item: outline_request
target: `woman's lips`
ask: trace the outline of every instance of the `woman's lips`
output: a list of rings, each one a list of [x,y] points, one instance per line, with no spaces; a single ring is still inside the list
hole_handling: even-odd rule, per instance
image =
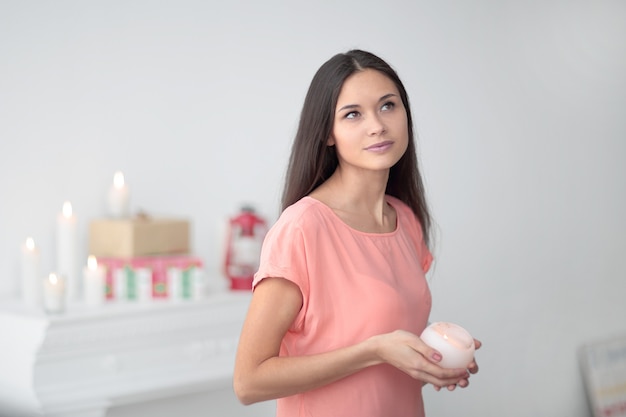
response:
[[[393,144],[393,142],[391,141],[384,141],[372,145],[367,147],[366,150],[376,152],[380,152],[385,151],[390,148]]]

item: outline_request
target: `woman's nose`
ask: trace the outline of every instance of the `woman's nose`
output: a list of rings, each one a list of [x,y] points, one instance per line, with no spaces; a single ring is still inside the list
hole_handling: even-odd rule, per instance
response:
[[[370,117],[368,128],[369,134],[370,135],[380,135],[386,132],[386,128],[385,125],[381,119],[378,115],[374,115]]]

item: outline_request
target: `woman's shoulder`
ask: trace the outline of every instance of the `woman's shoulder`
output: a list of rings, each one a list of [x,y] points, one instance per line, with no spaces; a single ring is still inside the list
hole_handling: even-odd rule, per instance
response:
[[[289,221],[293,221],[305,218],[305,219],[312,214],[319,212],[321,203],[317,200],[309,196],[305,196],[296,202],[286,208],[283,211],[280,216],[281,219],[288,219]]]
[[[293,204],[284,209],[276,222],[275,227],[285,227],[294,228],[292,227],[306,228],[312,225],[319,225],[319,222],[325,217],[326,206],[319,201],[309,196],[305,196]]]

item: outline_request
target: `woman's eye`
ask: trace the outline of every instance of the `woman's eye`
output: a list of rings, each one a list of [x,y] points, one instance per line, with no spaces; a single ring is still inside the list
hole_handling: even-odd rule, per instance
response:
[[[395,107],[395,103],[391,102],[386,102],[381,108],[381,110],[385,111],[386,110],[390,110],[394,108]]]
[[[347,113],[345,116],[346,119],[352,119],[356,118],[359,114],[357,111],[354,111]]]

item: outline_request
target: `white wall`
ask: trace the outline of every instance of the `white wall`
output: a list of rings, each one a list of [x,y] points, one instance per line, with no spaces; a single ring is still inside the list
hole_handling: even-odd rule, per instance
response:
[[[435,251],[438,259],[431,277],[434,300],[433,318],[460,322],[485,343],[478,356],[482,369],[468,389],[451,393],[426,389],[427,409],[432,416],[588,416],[576,355],[577,348],[586,341],[626,333],[626,267],[625,263],[626,157],[626,3],[619,1],[446,1],[282,2],[278,0],[218,2],[184,0],[167,2],[137,1],[2,1],[0,7],[0,296],[17,294],[19,244],[32,235],[42,248],[45,269],[53,269],[55,217],[65,199],[71,200],[79,217],[85,257],[88,221],[104,214],[104,196],[115,170],[122,169],[133,192],[133,209],[192,218],[194,251],[214,270],[219,263],[218,224],[242,202],[253,202],[270,220],[276,218],[282,176],[305,90],[316,68],[333,54],[356,46],[376,52],[395,66],[410,92],[419,139],[420,157],[438,229]]]

